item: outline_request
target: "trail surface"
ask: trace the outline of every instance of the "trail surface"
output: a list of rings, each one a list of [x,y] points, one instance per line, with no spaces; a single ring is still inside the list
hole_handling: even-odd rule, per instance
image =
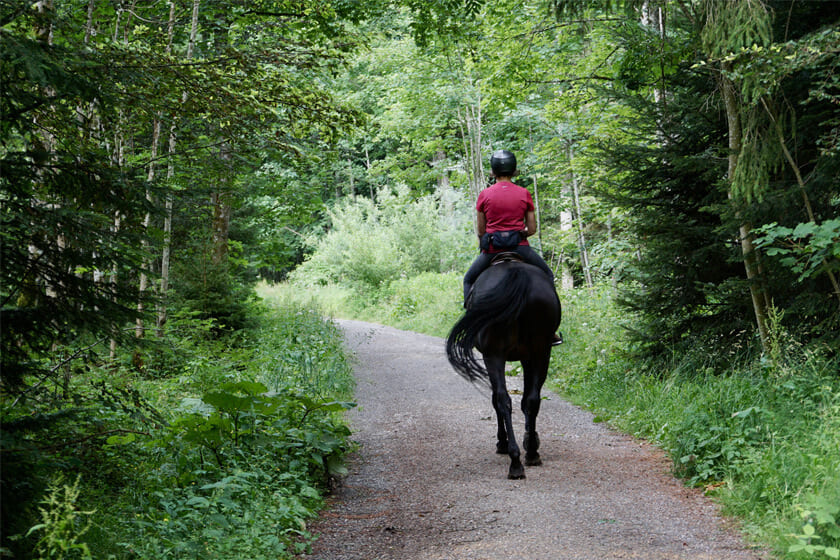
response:
[[[703,494],[685,487],[670,475],[666,458],[652,446],[594,423],[591,415],[546,392],[538,422],[543,466],[527,468],[525,481],[507,480],[509,457],[495,454],[496,421],[486,389],[481,391],[458,376],[447,362],[442,339],[362,322],[340,320],[348,348],[356,353],[357,406],[350,418],[359,450],[350,460],[350,472],[336,492],[328,509],[309,529],[320,535],[309,558],[317,560],[430,560],[449,559],[604,560],[617,559],[754,560],[770,558],[746,547]],[[518,408],[519,396],[513,395],[516,404],[515,433],[521,442],[523,420]],[[509,388],[520,388],[520,377],[510,378]]]

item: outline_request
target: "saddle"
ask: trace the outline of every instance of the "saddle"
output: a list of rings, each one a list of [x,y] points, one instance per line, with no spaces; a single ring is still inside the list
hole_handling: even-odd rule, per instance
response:
[[[491,266],[503,263],[514,262],[525,262],[522,256],[515,252],[500,252],[502,253],[495,254],[491,260],[490,265]]]

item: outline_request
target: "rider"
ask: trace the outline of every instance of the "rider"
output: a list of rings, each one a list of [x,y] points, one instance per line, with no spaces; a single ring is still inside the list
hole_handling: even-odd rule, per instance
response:
[[[477,232],[480,242],[481,252],[464,276],[464,302],[465,308],[473,284],[482,271],[489,267],[494,256],[501,252],[516,252],[526,262],[542,269],[549,277],[553,286],[554,278],[553,272],[540,255],[529,244],[526,238],[536,232],[535,208],[531,194],[527,189],[512,183],[512,178],[518,174],[516,159],[513,153],[507,150],[497,150],[492,155],[490,160],[491,168],[495,183],[482,191],[479,195],[476,205],[477,217]],[[555,336],[554,345],[561,342],[560,337]]]

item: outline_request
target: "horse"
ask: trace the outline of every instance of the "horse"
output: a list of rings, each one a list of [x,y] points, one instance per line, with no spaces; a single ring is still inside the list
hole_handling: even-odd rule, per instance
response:
[[[447,358],[457,372],[471,382],[489,382],[498,425],[496,453],[510,455],[509,480],[526,478],[512,424],[512,402],[507,390],[505,379],[505,362],[518,360],[523,367],[524,384],[521,405],[525,418],[525,432],[523,442],[526,466],[534,466],[542,464],[538,451],[540,443],[536,427],[536,422],[541,402],[541,390],[546,379],[550,360],[553,336],[559,326],[561,318],[561,306],[551,279],[538,267],[516,260],[506,259],[490,266],[476,280],[464,315],[453,327],[446,340]],[[474,346],[482,353],[484,367],[479,363],[473,352]]]

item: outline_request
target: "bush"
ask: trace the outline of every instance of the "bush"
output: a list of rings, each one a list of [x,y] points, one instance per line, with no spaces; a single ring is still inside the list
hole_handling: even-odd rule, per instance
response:
[[[472,227],[463,197],[454,197],[453,191],[441,192],[414,200],[410,198],[407,189],[398,189],[395,195],[384,189],[377,194],[377,202],[361,197],[344,200],[330,212],[331,229],[319,239],[310,258],[289,276],[293,284],[308,286],[337,283],[349,286],[360,294],[377,295],[393,281],[426,272],[444,272],[454,267],[463,268],[474,252],[468,230]]]

